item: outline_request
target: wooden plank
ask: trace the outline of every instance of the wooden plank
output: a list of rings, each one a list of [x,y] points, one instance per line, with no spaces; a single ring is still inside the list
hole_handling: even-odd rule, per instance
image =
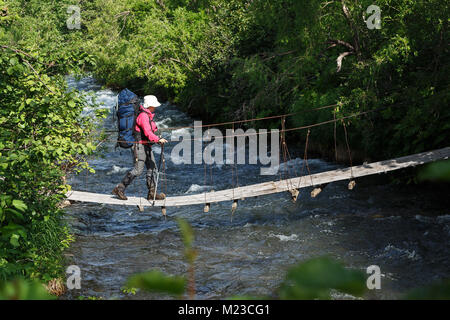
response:
[[[338,169],[320,173],[278,181],[272,181],[230,189],[223,190],[190,195],[169,197],[164,200],[155,201],[155,206],[181,206],[219,202],[265,195],[287,191],[294,188],[303,188],[344,180],[381,173],[385,173],[403,168],[420,165],[426,163],[442,159],[449,159],[450,155],[450,147],[442,149],[411,155],[390,160],[381,161],[342,169]],[[141,197],[130,197],[125,201],[119,199],[112,195],[91,193],[78,191],[70,191],[67,194],[67,200],[117,205],[138,206],[152,206],[153,202]]]

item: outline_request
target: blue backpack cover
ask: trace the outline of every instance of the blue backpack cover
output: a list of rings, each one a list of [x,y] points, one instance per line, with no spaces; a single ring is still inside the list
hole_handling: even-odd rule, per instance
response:
[[[118,130],[119,132],[117,145],[123,148],[129,148],[133,146],[135,141],[135,120],[139,112],[140,103],[139,98],[137,95],[128,89],[124,89],[119,93],[118,98],[117,108]]]

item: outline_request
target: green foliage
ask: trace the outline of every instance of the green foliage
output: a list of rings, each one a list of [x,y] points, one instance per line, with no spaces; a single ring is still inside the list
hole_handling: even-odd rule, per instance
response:
[[[0,137],[0,280],[21,276],[48,281],[61,275],[63,271],[63,251],[73,239],[61,221],[62,211],[57,207],[70,187],[65,184],[65,177],[70,171],[88,168],[85,158],[94,151],[97,138],[94,132],[95,115],[81,113],[87,105],[85,98],[76,91],[68,91],[64,75],[69,72],[80,73],[91,62],[88,54],[70,50],[65,43],[71,36],[65,34],[66,8],[64,0],[58,4],[35,1],[6,1],[9,22],[0,24],[0,106],[0,124],[2,128]]]
[[[428,164],[420,171],[418,176],[419,180],[443,181],[450,181],[450,160],[442,160],[444,161],[440,161],[433,163]]]
[[[201,117],[205,121],[217,122],[295,112],[300,114],[288,119],[287,126],[299,126],[332,119],[334,115],[343,116],[386,106],[384,111],[347,121],[351,148],[373,158],[383,158],[417,152],[445,146],[450,132],[449,94],[448,89],[449,58],[447,42],[449,7],[439,0],[413,2],[409,0],[384,0],[376,3],[381,9],[381,29],[369,29],[366,24],[368,6],[372,4],[370,0],[335,2],[285,0],[265,1],[217,0],[193,1],[96,0],[82,4],[82,31],[67,32],[62,30],[61,9],[55,14],[49,14],[51,4],[43,7],[58,30],[52,39],[69,43],[71,59],[81,61],[70,68],[91,69],[97,77],[112,87],[130,87],[142,94],[150,92],[171,100],[192,115]],[[330,151],[334,146],[333,126],[325,126],[312,130],[311,140]],[[316,112],[303,112],[314,107],[338,103],[340,108]],[[64,49],[49,52],[51,45],[38,42],[51,55],[70,54]],[[336,57],[347,51],[351,53],[342,60],[341,70],[337,72]],[[341,122],[337,134],[338,145],[345,145]],[[268,128],[280,126],[279,120],[256,124]],[[305,137],[305,132],[291,132],[289,137],[298,141]],[[35,1],[26,7],[25,14],[37,13]],[[11,23],[17,29],[23,28],[24,20]],[[50,22],[35,21],[49,28]],[[21,36],[26,42],[31,34]]]
[[[279,290],[279,295],[280,299],[330,299],[331,288],[333,289],[356,296],[362,296],[366,289],[365,276],[361,271],[346,269],[342,264],[327,257],[322,257],[306,261],[288,270],[286,277]]]
[[[19,278],[14,280],[6,282],[0,280],[0,300],[50,300],[56,298],[48,293],[43,285],[37,281],[30,281]]]
[[[8,10],[8,24],[0,23],[0,42],[22,49],[26,48],[29,53],[33,56],[38,63],[47,63],[48,72],[52,74],[73,72],[80,74],[95,65],[95,60],[93,55],[88,51],[68,45],[68,43],[73,42],[80,41],[83,34],[83,30],[71,30],[67,29],[66,22],[69,16],[67,13],[68,6],[76,4],[76,2],[70,0],[50,1],[43,1],[33,0],[29,1],[17,0],[9,0],[4,2]]]
[[[184,293],[186,285],[186,281],[184,277],[174,276],[168,276],[161,272],[156,270],[152,270],[145,273],[135,275],[130,278],[127,284],[127,287],[132,288],[137,288],[142,289],[148,291],[161,292],[173,295],[177,295],[180,296]]]
[[[193,230],[188,222],[183,219],[179,218],[178,217],[177,222],[182,236],[184,247],[184,252],[185,258],[188,263],[189,267],[188,266],[187,289],[190,300],[195,298],[195,265],[194,265],[197,255],[197,250],[193,246],[194,238],[194,234]]]
[[[188,222],[182,219],[178,218],[177,221],[182,237],[183,240],[185,257],[188,263],[192,265],[194,262],[197,256],[197,251],[193,248],[194,234],[192,228]]]
[[[185,220],[178,217],[177,221],[182,237],[185,249],[191,249],[194,239],[194,234],[192,228],[189,223]]]
[[[140,290],[137,288],[124,286],[124,287],[121,288],[123,293],[134,295],[136,295],[136,293]]]

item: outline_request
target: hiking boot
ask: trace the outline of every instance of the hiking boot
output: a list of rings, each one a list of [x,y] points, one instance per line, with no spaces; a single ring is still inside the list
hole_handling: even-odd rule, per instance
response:
[[[125,196],[124,191],[124,189],[119,185],[117,186],[113,189],[112,193],[118,197],[119,199],[123,200],[127,200],[129,199]]]
[[[150,189],[148,193],[147,200],[152,201],[155,199],[156,200],[164,200],[165,198],[165,194],[163,193],[156,193],[156,198],[155,195],[155,191],[152,187],[152,189]]]

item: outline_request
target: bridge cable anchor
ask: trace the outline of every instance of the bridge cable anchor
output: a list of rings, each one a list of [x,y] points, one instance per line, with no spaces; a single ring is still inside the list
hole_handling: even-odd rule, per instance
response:
[[[237,208],[238,203],[238,199],[234,199],[236,200],[233,200],[233,202],[231,210],[231,221],[232,223],[233,216]]]
[[[356,185],[356,184],[355,180],[351,180],[348,185],[348,190],[353,190]]]
[[[328,184],[322,184],[312,190],[311,193],[311,197],[314,198],[318,196]]]
[[[290,189],[292,190],[288,190],[291,195],[291,199],[294,204],[297,200],[299,194],[299,190],[297,189]]]

